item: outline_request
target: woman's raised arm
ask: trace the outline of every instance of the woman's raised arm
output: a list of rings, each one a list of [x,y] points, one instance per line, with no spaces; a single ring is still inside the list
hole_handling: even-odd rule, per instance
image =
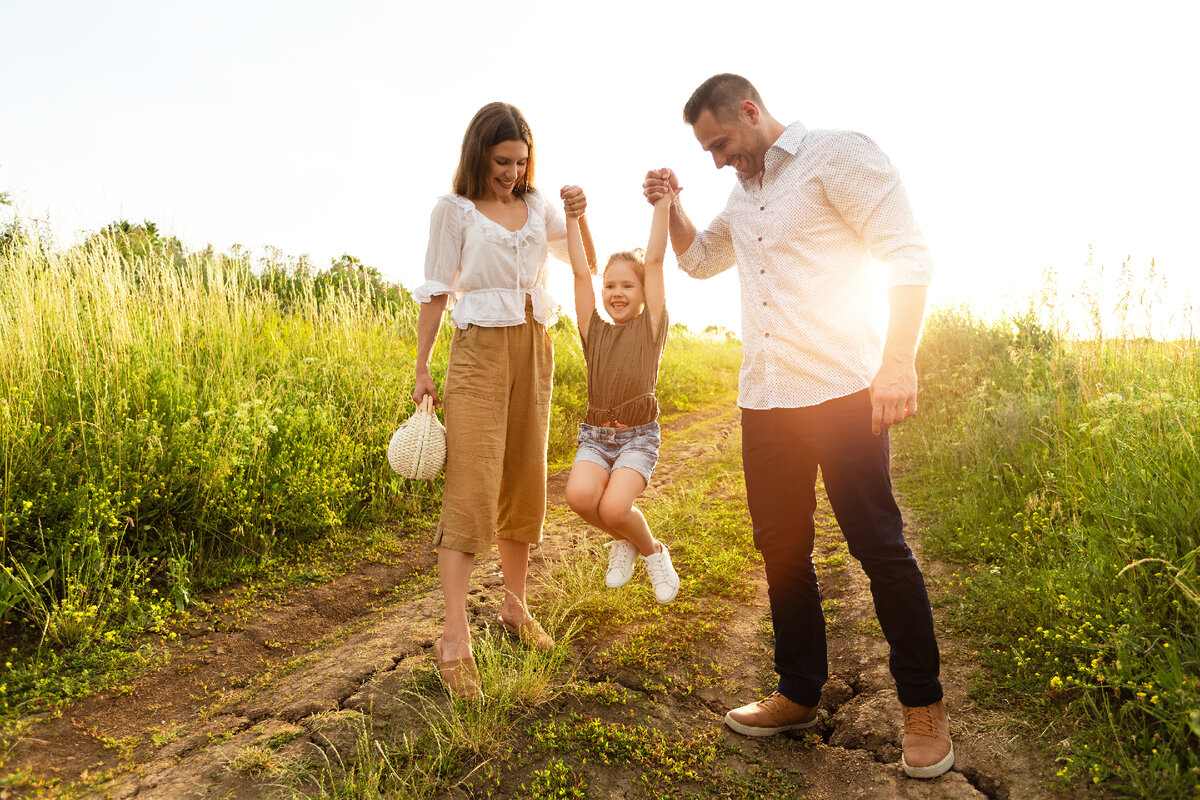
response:
[[[592,281],[594,258],[589,259],[581,224],[582,212],[572,207],[567,198],[579,187],[565,186],[560,193],[564,200],[564,213],[566,217],[568,252],[574,278],[574,291],[577,326],[582,340],[586,341],[587,331],[595,306],[594,286]]]

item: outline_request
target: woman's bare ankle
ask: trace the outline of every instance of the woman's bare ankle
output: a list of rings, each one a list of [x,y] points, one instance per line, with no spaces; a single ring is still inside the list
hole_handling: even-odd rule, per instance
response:
[[[500,610],[500,615],[508,624],[517,625],[523,624],[527,618],[526,608],[524,604],[515,598],[513,594],[507,593]]]

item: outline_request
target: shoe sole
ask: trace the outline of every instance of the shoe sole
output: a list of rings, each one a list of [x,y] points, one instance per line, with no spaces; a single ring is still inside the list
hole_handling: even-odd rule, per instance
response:
[[[727,726],[736,732],[751,737],[765,737],[772,736],[785,731],[809,729],[817,725],[821,718],[820,713],[816,713],[810,721],[791,725],[776,727],[753,727],[738,722],[728,713],[723,720]]]
[[[630,574],[617,582],[614,582],[606,577],[606,587],[612,589],[620,588],[626,584],[632,577],[632,571]]]
[[[954,763],[955,757],[953,746],[952,744],[948,755],[936,764],[924,767],[913,767],[909,766],[902,756],[902,765],[905,772],[909,777],[922,779],[926,779],[938,777],[950,770]]]

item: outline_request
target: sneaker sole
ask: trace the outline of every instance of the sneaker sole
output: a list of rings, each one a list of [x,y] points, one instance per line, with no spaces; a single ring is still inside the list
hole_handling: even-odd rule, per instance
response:
[[[656,592],[655,597],[656,601],[660,604],[667,604],[673,601],[678,595],[679,591],[679,587],[676,587],[670,597],[664,600],[658,597]]]
[[[913,767],[909,766],[902,756],[902,765],[905,772],[909,777],[922,779],[926,779],[938,777],[950,770],[954,763],[955,757],[952,743],[948,755],[936,764],[924,767]]]
[[[815,714],[811,721],[796,724],[777,727],[753,727],[738,722],[727,713],[724,719],[725,724],[737,733],[752,737],[766,737],[790,730],[799,730],[812,728],[820,721],[821,717],[820,713]]]
[[[632,573],[617,582],[612,581],[606,577],[606,587],[612,589],[620,588],[626,584],[632,577]]]

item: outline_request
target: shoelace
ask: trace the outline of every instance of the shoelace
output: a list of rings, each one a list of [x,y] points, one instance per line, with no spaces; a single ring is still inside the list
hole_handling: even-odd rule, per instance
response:
[[[923,707],[904,707],[906,733],[912,733],[932,738],[937,738],[937,732],[931,708],[926,706]]]
[[[626,571],[636,558],[636,548],[630,543],[624,540],[620,541],[615,540],[605,545],[610,549],[610,554],[609,571],[617,570]]]
[[[669,581],[669,574],[664,551],[644,558],[652,582],[656,584]]]
[[[783,702],[787,700],[782,694],[776,691],[766,698],[760,701],[759,704],[763,709],[771,713],[775,713],[775,706],[779,706]]]

